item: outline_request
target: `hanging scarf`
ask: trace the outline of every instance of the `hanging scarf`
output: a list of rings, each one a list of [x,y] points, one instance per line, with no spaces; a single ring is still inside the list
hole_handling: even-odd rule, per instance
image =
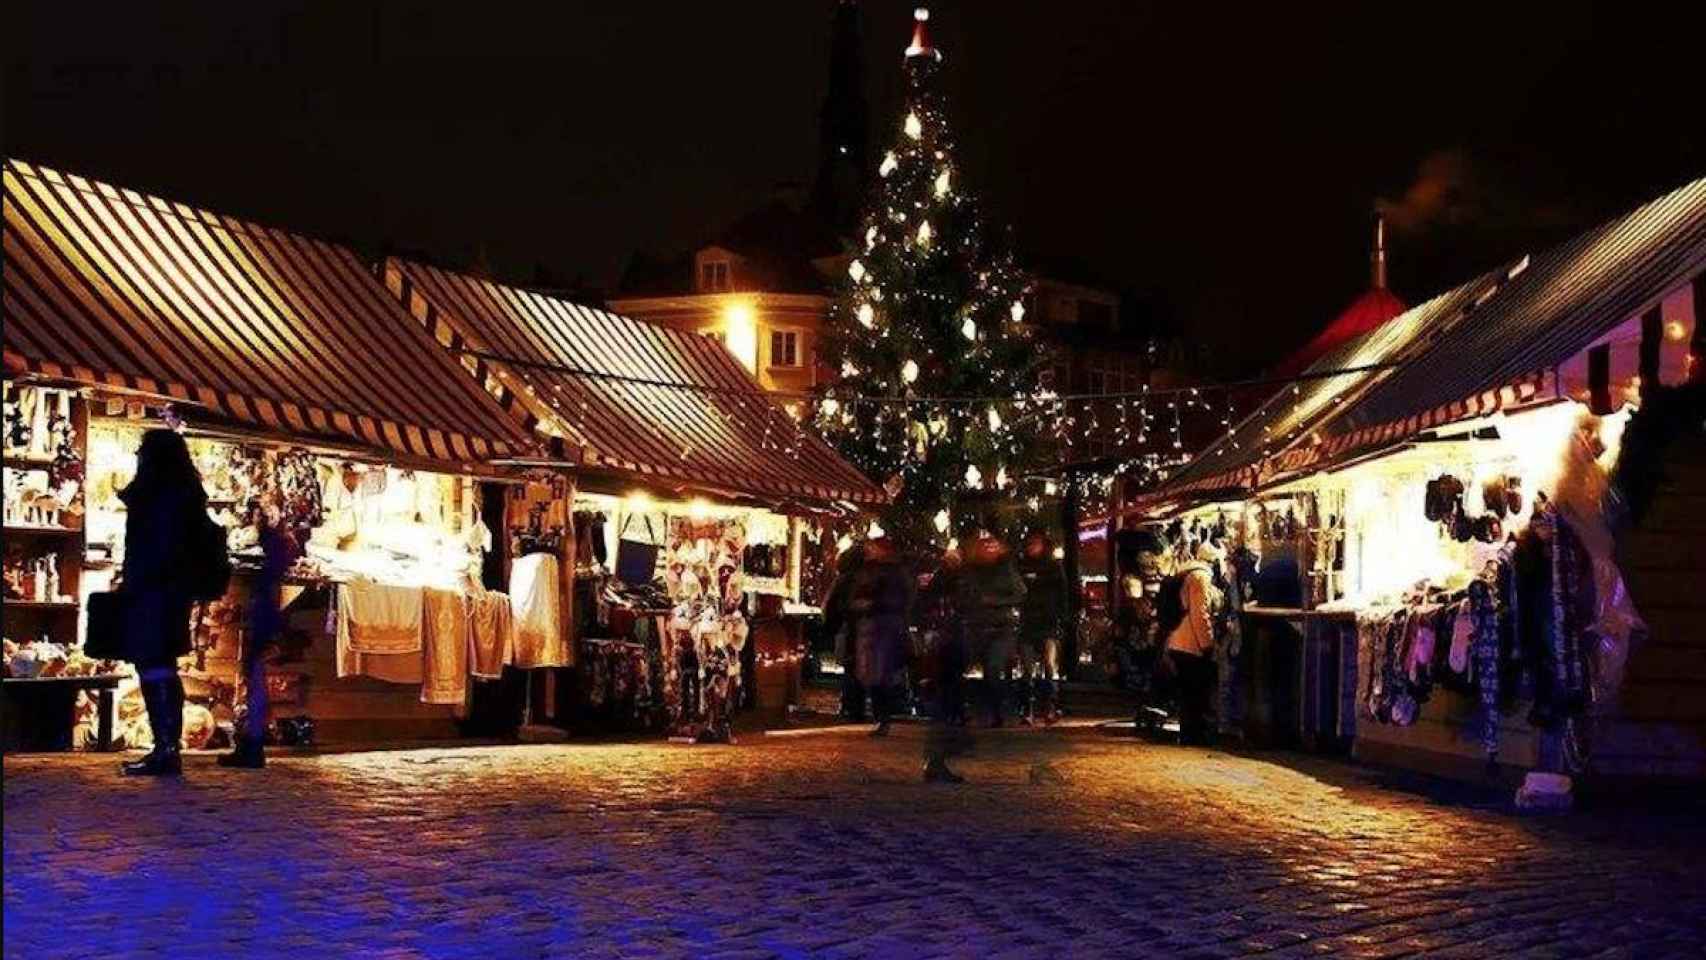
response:
[[[1481,707],[1478,718],[1479,736],[1489,764],[1495,762],[1499,744],[1500,646],[1499,614],[1496,590],[1500,574],[1501,561],[1495,560],[1488,563],[1481,577],[1469,585],[1469,596],[1474,627],[1474,636],[1471,647],[1471,662]]]

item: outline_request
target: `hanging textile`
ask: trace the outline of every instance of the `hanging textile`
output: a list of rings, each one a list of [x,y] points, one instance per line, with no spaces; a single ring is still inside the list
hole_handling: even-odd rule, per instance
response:
[[[515,666],[526,669],[565,666],[572,662],[562,610],[559,562],[555,554],[535,553],[520,558],[513,564],[509,594],[513,608]]]
[[[357,675],[379,676],[392,682],[415,682],[419,679],[422,626],[421,589],[389,586],[365,580],[353,580],[339,585],[334,598],[337,677]],[[412,661],[415,680],[394,680],[390,678],[410,675]]]
[[[423,703],[446,705],[462,705],[466,699],[469,670],[470,626],[466,602],[461,592],[429,589],[424,592],[423,607],[422,672],[423,676],[420,698]]]
[[[510,597],[507,593],[496,591],[483,591],[469,597],[468,609],[469,629],[472,649],[470,670],[473,676],[484,679],[501,678],[503,667],[514,661],[514,624]]]

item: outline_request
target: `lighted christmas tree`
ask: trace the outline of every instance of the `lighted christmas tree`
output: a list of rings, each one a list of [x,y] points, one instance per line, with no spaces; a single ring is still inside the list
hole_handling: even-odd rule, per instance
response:
[[[905,62],[908,95],[862,220],[853,259],[832,307],[822,356],[840,375],[819,403],[818,425],[844,456],[896,496],[880,520],[884,530],[910,544],[943,543],[1013,496],[1020,472],[1033,462],[1049,419],[1037,395],[1040,358],[1023,322],[1027,280],[1008,251],[985,231],[974,198],[965,191],[937,81],[942,55],[928,42],[927,11],[920,8]],[[964,397],[1001,399],[970,403]]]

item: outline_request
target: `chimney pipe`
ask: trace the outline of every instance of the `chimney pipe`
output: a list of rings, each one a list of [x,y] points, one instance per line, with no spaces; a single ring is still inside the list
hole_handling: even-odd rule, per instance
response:
[[[1387,267],[1385,237],[1385,223],[1383,213],[1377,211],[1375,216],[1373,249],[1371,255],[1371,282],[1374,289],[1387,289]]]

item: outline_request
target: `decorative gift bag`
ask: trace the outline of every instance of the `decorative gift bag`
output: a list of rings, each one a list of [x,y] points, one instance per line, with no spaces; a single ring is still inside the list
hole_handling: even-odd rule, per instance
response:
[[[616,575],[618,580],[624,583],[639,585],[650,583],[655,573],[659,552],[658,539],[649,514],[644,517],[648,540],[642,540],[630,535],[629,530],[635,515],[630,512],[624,519],[618,542],[616,564]]]

